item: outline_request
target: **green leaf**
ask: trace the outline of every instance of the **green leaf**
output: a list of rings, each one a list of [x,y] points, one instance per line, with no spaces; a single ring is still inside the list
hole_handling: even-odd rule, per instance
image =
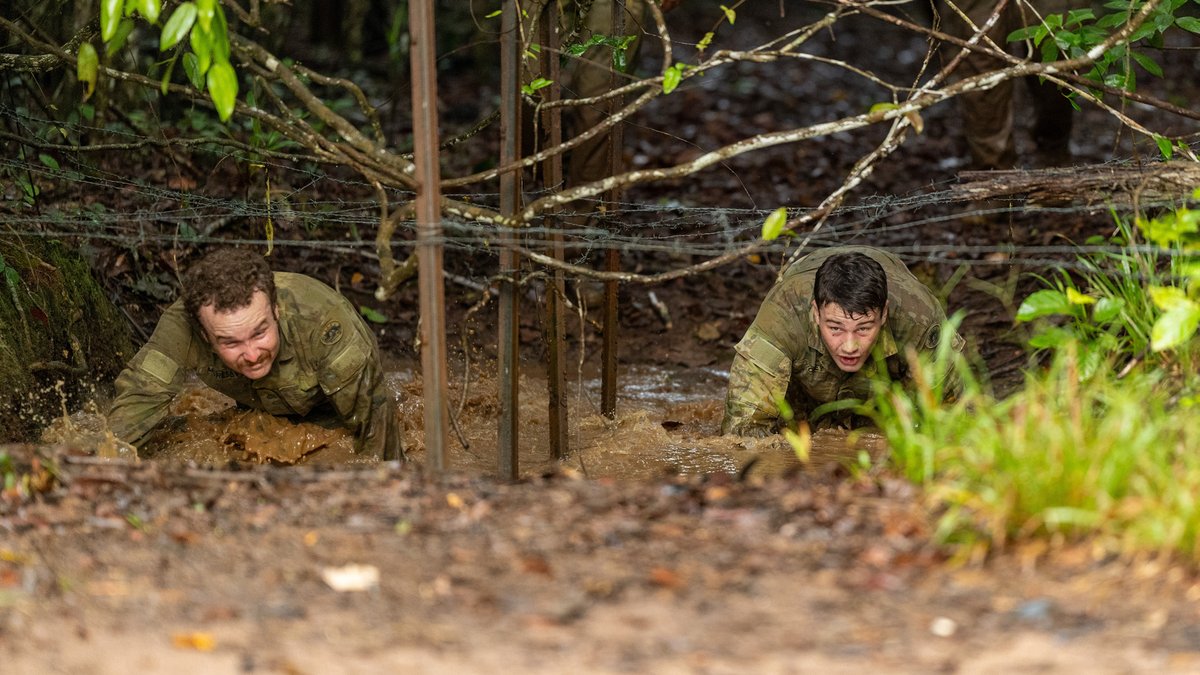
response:
[[[1040,317],[1067,314],[1071,314],[1071,304],[1064,293],[1054,290],[1047,289],[1038,291],[1030,295],[1020,306],[1015,319],[1019,322],[1026,322]]]
[[[762,226],[762,238],[767,241],[771,241],[779,237],[784,230],[787,223],[787,211],[786,207],[779,207],[770,214],[765,220]]]
[[[237,76],[232,66],[226,60],[213,63],[207,74],[208,91],[217,109],[218,115],[223,122],[228,121],[233,111],[238,90]]]
[[[1160,351],[1173,348],[1182,345],[1192,337],[1200,326],[1200,303],[1189,301],[1176,306],[1158,318],[1151,330],[1151,347],[1153,351]]]
[[[666,69],[663,76],[663,94],[669,94],[676,89],[682,80],[682,71],[681,64],[676,63]]]
[[[196,0],[197,14],[197,19],[200,26],[206,31],[212,30],[212,22],[216,14],[216,0]]]
[[[101,32],[102,40],[106,43],[116,35],[118,26],[122,18],[123,0],[101,0],[100,15]]]
[[[134,21],[127,19],[120,20],[116,34],[112,40],[106,43],[106,54],[110,55],[119,51],[123,48],[128,37],[134,27]]]
[[[1093,304],[1097,301],[1088,295],[1081,293],[1074,288],[1068,287],[1066,293],[1066,297],[1069,303],[1073,305]]]
[[[1057,349],[1077,339],[1077,335],[1070,329],[1059,327],[1053,327],[1045,330],[1030,338],[1029,345],[1036,349]]]
[[[1131,52],[1131,57],[1149,73],[1157,77],[1163,77],[1163,72],[1161,67],[1151,58],[1139,52]]]
[[[1036,24],[1031,26],[1025,27],[1012,32],[1006,38],[1007,42],[1014,42],[1023,41],[1036,38],[1038,41],[1046,35],[1046,30],[1041,24]]]
[[[783,431],[783,435],[793,450],[800,462],[807,463],[810,457],[812,443],[811,434],[807,425],[801,425],[799,432],[786,428]]]
[[[381,324],[387,323],[389,320],[387,316],[370,307],[364,305],[359,307],[360,313],[368,320],[374,323]]]
[[[184,55],[182,60],[185,73],[193,87],[197,89],[203,89],[205,85],[204,71],[200,69],[198,58],[194,53],[189,52]]]
[[[1187,16],[1183,17],[1177,17],[1175,20],[1175,25],[1182,29],[1193,33],[1200,34],[1200,18]]]
[[[160,15],[161,9],[160,0],[138,0],[138,13],[142,15],[149,23],[156,23]]]
[[[1093,310],[1093,321],[1100,324],[1108,323],[1120,315],[1125,306],[1125,302],[1122,298],[1108,297],[1104,297],[1098,300]]]
[[[97,83],[99,62],[97,53],[93,45],[88,42],[84,42],[80,46],[77,56],[77,78],[84,86],[84,101],[91,96]]]
[[[816,407],[810,414],[808,420],[810,424],[815,424],[820,418],[830,414],[854,409],[863,405],[863,401],[856,399],[842,399],[824,403]]]
[[[730,25],[734,25],[736,20],[736,12],[732,9],[724,5],[719,5]]]
[[[192,27],[195,22],[197,11],[196,5],[189,1],[179,5],[168,19],[162,30],[160,38],[160,51],[166,51],[179,43]]]
[[[169,88],[175,65],[178,61],[177,54],[174,54],[168,61],[160,80],[160,89],[161,93],[164,97],[168,95],[169,91]]]
[[[60,169],[60,165],[54,157],[44,153],[40,153],[38,157],[40,162],[47,167],[56,171]]]
[[[214,61],[228,61],[231,55],[231,51],[228,36],[228,27],[223,10],[218,6],[216,9],[214,26],[211,31],[208,31],[214,57]]]
[[[196,62],[197,72],[201,77],[200,81],[202,85],[197,85],[197,88],[202,88],[203,79],[202,78],[207,72],[212,63],[212,50],[209,32],[193,30],[190,37],[190,43],[192,50],[196,57]]]
[[[1153,137],[1164,159],[1170,160],[1173,154],[1173,145],[1170,140],[1158,134],[1154,134]]]
[[[1182,306],[1185,306],[1192,303],[1183,289],[1172,286],[1151,286],[1148,291],[1151,300],[1156,307],[1166,312],[1171,312]]]
[[[485,14],[485,18],[494,18],[501,15],[503,11],[502,9],[498,9],[486,15]]]
[[[538,77],[528,84],[522,86],[522,92],[526,95],[530,95],[539,90],[552,85],[554,81]]]

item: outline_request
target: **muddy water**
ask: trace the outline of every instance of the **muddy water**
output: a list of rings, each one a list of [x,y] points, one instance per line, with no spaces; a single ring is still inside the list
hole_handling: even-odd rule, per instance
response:
[[[717,369],[672,369],[636,366],[621,371],[617,418],[611,420],[599,415],[600,380],[586,375],[570,389],[569,426],[570,455],[559,464],[550,458],[546,378],[538,373],[524,373],[520,380],[519,470],[522,475],[535,475],[564,467],[592,478],[647,479],[670,474],[716,474],[776,475],[799,469],[820,471],[857,456],[863,451],[877,457],[885,447],[882,438],[871,432],[822,431],[815,434],[809,463],[802,466],[791,447],[779,435],[759,440],[719,435],[727,373]],[[340,428],[279,418],[256,411],[236,410],[231,400],[196,383],[179,396],[170,409],[171,416],[139,451],[142,458],[220,466],[231,461],[283,464],[370,464],[354,453],[352,437]],[[485,376],[450,385],[450,405],[457,423],[452,429],[448,461],[453,469],[482,474],[496,474],[499,402],[495,380]],[[389,372],[388,383],[397,394],[409,459],[424,463],[422,387],[411,372]],[[94,414],[79,413],[47,430],[45,441],[103,439],[103,425]]]

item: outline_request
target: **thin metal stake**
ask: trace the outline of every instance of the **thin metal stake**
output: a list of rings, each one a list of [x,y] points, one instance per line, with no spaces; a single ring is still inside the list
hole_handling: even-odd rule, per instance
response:
[[[519,295],[518,288],[519,258],[511,246],[500,246],[499,334],[498,339],[500,412],[498,439],[498,469],[501,478],[516,480],[519,469],[518,445],[519,361]],[[519,31],[521,12],[519,0],[509,0],[504,4],[501,25],[501,138],[500,161],[503,166],[512,163],[519,158],[521,147]],[[519,169],[500,176],[500,210],[503,215],[513,216],[520,207],[521,177]],[[516,232],[501,232],[499,236],[516,239]]]
[[[546,291],[546,338],[548,345],[548,400],[550,457],[560,460],[569,453],[568,417],[566,374],[566,353],[564,301],[565,297],[565,275],[561,269],[554,269]],[[553,84],[547,88],[549,100],[558,100],[561,96],[559,53],[560,42],[558,2],[549,2],[542,20],[539,38],[542,44],[541,65],[543,76]],[[556,147],[562,143],[561,108],[555,107],[543,113],[547,147]],[[563,183],[563,169],[562,154],[557,154],[543,162],[543,184],[549,190],[559,189]],[[557,260],[565,260],[564,241],[559,219],[547,217],[547,226],[550,230],[549,254]]]
[[[611,419],[616,417],[618,329],[619,320],[618,305],[619,282],[606,280],[604,287],[604,303],[602,359],[601,413]],[[616,175],[623,170],[623,125],[616,125],[610,131],[608,149],[610,175]],[[611,19],[613,36],[622,36],[625,32],[625,19],[626,5],[625,0],[614,0]],[[608,272],[620,271],[620,254],[617,249],[611,248],[606,251],[605,267]],[[606,209],[614,211],[618,208],[621,194],[620,188],[614,187],[606,196]],[[624,105],[618,96],[609,101],[608,109],[611,116]],[[610,76],[610,91],[619,87],[618,73],[613,69]]]
[[[438,141],[436,59],[433,0],[414,0],[410,5],[410,29],[415,178],[418,184],[416,202],[417,248],[419,259],[420,331],[424,405],[424,433],[428,460],[436,474],[446,471],[446,442],[448,435],[447,381],[445,331],[442,227],[440,215],[441,198]]]

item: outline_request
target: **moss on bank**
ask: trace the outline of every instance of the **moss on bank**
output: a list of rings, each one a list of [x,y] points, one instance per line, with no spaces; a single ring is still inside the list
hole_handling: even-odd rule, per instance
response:
[[[92,275],[88,265],[78,252],[63,242],[35,237],[0,236],[0,441],[26,440],[62,409],[64,397],[69,404],[90,391],[95,382],[113,379],[133,352],[128,326]]]

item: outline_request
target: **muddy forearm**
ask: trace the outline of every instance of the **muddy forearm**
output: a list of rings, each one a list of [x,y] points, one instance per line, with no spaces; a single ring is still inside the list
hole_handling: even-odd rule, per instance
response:
[[[739,353],[734,359],[730,372],[725,414],[722,424],[722,433],[744,436],[761,437],[776,433],[780,415],[776,400],[786,395],[786,389],[780,390],[780,379],[778,375],[771,376],[763,372],[762,368]],[[786,388],[786,377],[782,381]]]

